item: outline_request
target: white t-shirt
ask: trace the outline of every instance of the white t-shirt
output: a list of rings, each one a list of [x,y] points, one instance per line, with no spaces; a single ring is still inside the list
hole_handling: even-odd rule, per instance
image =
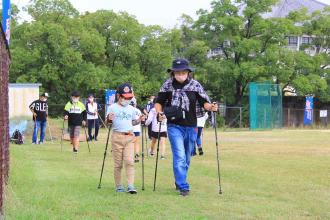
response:
[[[155,132],[159,132],[159,122],[157,120],[157,113],[155,109],[156,108],[152,108],[149,113],[148,116],[148,117],[145,123],[148,126],[151,122],[152,124],[152,131]],[[167,130],[167,120],[164,120],[162,123],[161,128],[161,132],[166,132]]]
[[[88,113],[88,112],[92,113],[96,113],[97,111],[97,107],[98,107],[96,102],[92,103],[94,104],[88,103],[87,102],[86,110],[88,111],[87,113],[87,119],[89,120],[98,119],[98,115],[96,114],[97,115],[92,115]]]
[[[208,119],[208,113],[205,113],[205,115],[203,117],[197,118],[197,127],[204,127],[207,119]]]
[[[113,131],[122,132],[131,132],[133,131],[133,127],[132,120],[135,120],[136,116],[136,112],[134,108],[134,107],[129,105],[125,107],[117,103],[114,103],[108,108],[107,115],[111,113],[114,114],[114,118],[112,123],[112,127]]]
[[[134,120],[140,119],[139,118],[142,114],[140,110],[138,108],[134,107],[135,111],[135,116]],[[133,127],[133,132],[141,132],[141,124],[139,124],[134,126]]]

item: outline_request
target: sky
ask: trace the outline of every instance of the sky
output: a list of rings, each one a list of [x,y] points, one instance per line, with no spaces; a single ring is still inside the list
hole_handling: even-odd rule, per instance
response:
[[[197,18],[196,11],[200,9],[210,9],[210,4],[212,0],[70,0],[74,7],[81,12],[89,11],[93,12],[100,9],[111,10],[116,12],[121,11],[125,11],[132,15],[136,16],[139,22],[148,25],[153,25],[155,24],[160,25],[166,28],[171,28],[178,24],[180,20],[178,20],[183,13],[192,16],[193,18]],[[30,0],[11,0],[12,3],[14,3],[20,7],[25,6]],[[330,0],[318,0],[318,1],[326,3],[330,5]]]

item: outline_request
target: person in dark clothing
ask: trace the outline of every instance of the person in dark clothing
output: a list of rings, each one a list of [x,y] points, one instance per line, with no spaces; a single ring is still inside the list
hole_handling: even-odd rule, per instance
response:
[[[191,152],[195,145],[196,137],[197,117],[201,117],[205,114],[204,109],[208,111],[217,111],[218,106],[215,104],[211,104],[210,100],[200,83],[192,78],[192,69],[186,59],[177,59],[173,61],[172,68],[167,71],[172,75],[161,87],[155,106],[159,121],[167,120],[167,129],[173,156],[173,167],[176,189],[180,191],[181,196],[188,196],[190,191],[190,186],[187,181],[187,177],[190,163]]]
[[[149,113],[151,110],[152,108],[153,110],[155,103],[154,105],[155,96],[153,95],[152,94],[149,98],[149,100],[145,107],[143,111],[146,116],[148,117]],[[152,124],[149,124],[147,128],[148,128],[148,137],[151,141],[152,137]]]
[[[98,111],[101,110],[100,105],[96,102],[95,102],[93,94],[89,94],[88,96],[88,100],[86,104],[87,119],[88,131],[89,141],[93,140],[97,141],[97,138],[99,130],[99,118]],[[92,135],[92,131],[93,127],[95,129],[94,131],[94,135]]]
[[[76,91],[71,94],[71,101],[70,101],[65,105],[64,112],[64,120],[68,120],[68,124],[70,133],[70,137],[73,148],[73,152],[76,153],[78,152],[79,146],[80,129],[82,125],[85,126],[86,124],[87,115],[86,111],[85,106],[82,102],[79,101],[80,97],[80,93]]]
[[[34,129],[32,137],[32,144],[38,144],[36,143],[42,144],[44,141],[45,134],[47,121],[48,113],[48,109],[47,98],[49,97],[48,93],[43,93],[38,100],[35,100],[35,101],[31,103],[29,107],[33,115],[34,127]],[[38,132],[40,128],[40,136],[39,143],[37,140]]]

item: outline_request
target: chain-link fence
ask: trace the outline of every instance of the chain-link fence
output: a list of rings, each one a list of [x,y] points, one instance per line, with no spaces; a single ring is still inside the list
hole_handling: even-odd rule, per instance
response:
[[[9,121],[8,116],[9,118],[8,101],[8,81],[10,58],[9,51],[7,46],[5,42],[5,38],[3,32],[1,28],[1,22],[0,25],[0,98],[0,106],[2,107],[2,111],[0,113],[0,128],[1,132],[0,139],[0,212],[3,216],[3,207],[5,188],[8,179],[9,165]]]
[[[249,128],[249,107],[232,106],[228,106],[221,104],[219,106],[219,112],[222,117],[218,117],[218,124],[220,127],[233,128]],[[304,127],[304,109],[288,108],[283,108],[283,117],[282,126],[290,128],[295,127]],[[313,126],[322,127],[327,127],[330,123],[330,108],[326,109],[315,109],[313,112]],[[66,104],[50,104],[49,107],[49,114],[51,118],[59,117],[63,117],[64,105]],[[105,118],[105,104],[100,104],[101,110],[98,112],[103,121]],[[319,117],[324,116],[323,111],[327,109],[327,113],[326,117]]]

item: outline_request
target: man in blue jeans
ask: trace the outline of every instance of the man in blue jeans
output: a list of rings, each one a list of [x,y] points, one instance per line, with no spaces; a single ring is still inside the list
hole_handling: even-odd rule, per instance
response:
[[[48,115],[48,109],[47,98],[49,97],[48,93],[43,93],[38,100],[35,100],[35,101],[31,103],[29,107],[33,115],[34,127],[34,129],[32,139],[32,144],[38,144],[36,143],[42,144],[44,140],[46,128],[47,119]],[[39,143],[37,140],[38,132],[40,129],[40,136]]]
[[[200,83],[192,78],[192,69],[186,59],[175,59],[172,64],[172,68],[168,70],[170,77],[161,87],[155,106],[155,108],[158,114],[158,120],[161,121],[167,118],[168,126],[168,136],[170,141],[173,157],[173,167],[176,189],[180,191],[181,196],[188,196],[190,191],[190,186],[187,181],[187,177],[190,163],[191,152],[195,145],[196,137],[197,117],[201,117],[205,114],[204,109],[208,111],[217,111],[218,107],[216,104],[211,104],[209,98]]]

